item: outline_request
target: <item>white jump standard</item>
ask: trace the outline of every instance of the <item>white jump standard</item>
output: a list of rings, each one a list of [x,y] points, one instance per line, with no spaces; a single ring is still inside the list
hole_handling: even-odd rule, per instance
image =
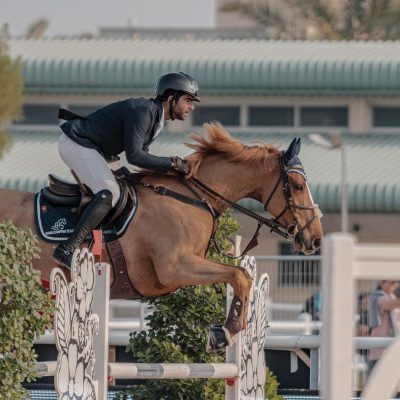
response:
[[[105,400],[107,396],[107,383],[109,377],[124,379],[205,379],[209,378],[230,379],[230,385],[226,385],[225,398],[231,400],[248,400],[265,399],[264,391],[265,377],[264,344],[267,324],[266,317],[266,299],[268,295],[269,285],[267,274],[263,274],[259,281],[259,285],[252,288],[249,308],[249,322],[247,328],[238,334],[235,344],[227,349],[227,363],[194,363],[190,364],[168,363],[108,363],[108,325],[110,268],[108,264],[95,264],[93,255],[86,249],[75,251],[71,272],[71,279],[69,283],[61,270],[57,268],[52,272],[51,281],[52,292],[56,295],[56,305],[58,310],[55,314],[54,331],[59,354],[57,362],[38,362],[38,370],[42,376],[55,376],[55,385],[58,398],[68,399],[77,398],[82,400],[91,399]],[[247,256],[241,263],[255,279],[256,275],[255,259]]]

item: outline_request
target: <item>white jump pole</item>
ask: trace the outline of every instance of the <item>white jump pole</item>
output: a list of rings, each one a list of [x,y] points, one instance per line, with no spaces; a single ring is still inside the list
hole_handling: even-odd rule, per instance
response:
[[[121,379],[187,379],[192,378],[203,379],[214,378],[225,379],[237,376],[239,372],[237,365],[233,364],[208,363],[210,364],[200,363],[185,364],[173,363],[108,363],[110,376],[117,376]]]

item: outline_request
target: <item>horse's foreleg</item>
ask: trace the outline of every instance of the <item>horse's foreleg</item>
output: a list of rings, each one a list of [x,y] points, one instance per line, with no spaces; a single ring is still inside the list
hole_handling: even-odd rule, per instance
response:
[[[241,318],[240,325],[240,330],[246,328],[248,321],[248,316],[249,296],[252,284],[252,280],[251,276],[245,268],[239,267],[233,267],[239,269],[245,276],[250,286],[248,294],[241,308],[241,312],[240,314]],[[225,326],[228,328],[229,323],[235,325],[236,321],[237,310],[240,306],[238,299],[234,296],[231,303],[229,313],[226,322]]]
[[[178,287],[193,285],[203,285],[217,283],[228,283],[233,287],[234,295],[225,325],[226,330],[228,331],[231,337],[244,328],[247,322],[247,308],[252,281],[251,277],[245,269],[241,267],[231,266],[204,259],[195,255],[178,257],[171,260],[162,260],[159,265],[155,264],[156,271],[160,282],[164,286],[177,288]]]

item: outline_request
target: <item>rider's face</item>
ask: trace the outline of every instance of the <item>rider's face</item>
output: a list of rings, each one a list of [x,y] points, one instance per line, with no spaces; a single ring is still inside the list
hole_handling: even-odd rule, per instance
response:
[[[174,103],[173,110],[174,115],[175,119],[184,120],[188,117],[189,113],[194,110],[194,105],[193,98],[189,95],[182,95],[176,103]]]

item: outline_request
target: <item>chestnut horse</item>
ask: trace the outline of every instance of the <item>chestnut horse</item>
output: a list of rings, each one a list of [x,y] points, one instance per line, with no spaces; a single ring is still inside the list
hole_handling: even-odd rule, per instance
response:
[[[204,202],[210,204],[210,209],[198,207],[168,196],[161,196],[143,184],[137,186],[140,203],[135,218],[120,241],[125,255],[130,283],[144,298],[164,295],[184,286],[229,283],[234,289],[234,298],[223,331],[227,344],[247,323],[247,307],[251,282],[250,276],[244,269],[215,262],[204,258],[214,227],[214,216],[212,210],[221,213],[229,207],[237,207],[234,203],[243,198],[252,198],[262,203],[275,219],[267,219],[247,211],[259,221],[259,227],[266,223],[274,231],[293,240],[295,249],[306,254],[313,254],[320,246],[323,233],[319,218],[321,214],[311,197],[303,167],[298,156],[300,148],[300,139],[294,139],[286,152],[269,145],[247,146],[235,140],[218,124],[206,124],[202,136],[191,136],[197,143],[187,145],[195,151],[186,158],[190,166],[190,173],[184,183],[175,175],[155,173],[146,175],[141,181],[152,186],[162,186],[191,198],[197,193]],[[34,194],[30,193],[3,189],[0,193],[0,220],[10,219],[17,227],[36,231],[34,217]],[[40,240],[41,259],[35,262],[35,268],[42,270],[42,279],[48,279],[54,264],[50,258],[54,245]]]

